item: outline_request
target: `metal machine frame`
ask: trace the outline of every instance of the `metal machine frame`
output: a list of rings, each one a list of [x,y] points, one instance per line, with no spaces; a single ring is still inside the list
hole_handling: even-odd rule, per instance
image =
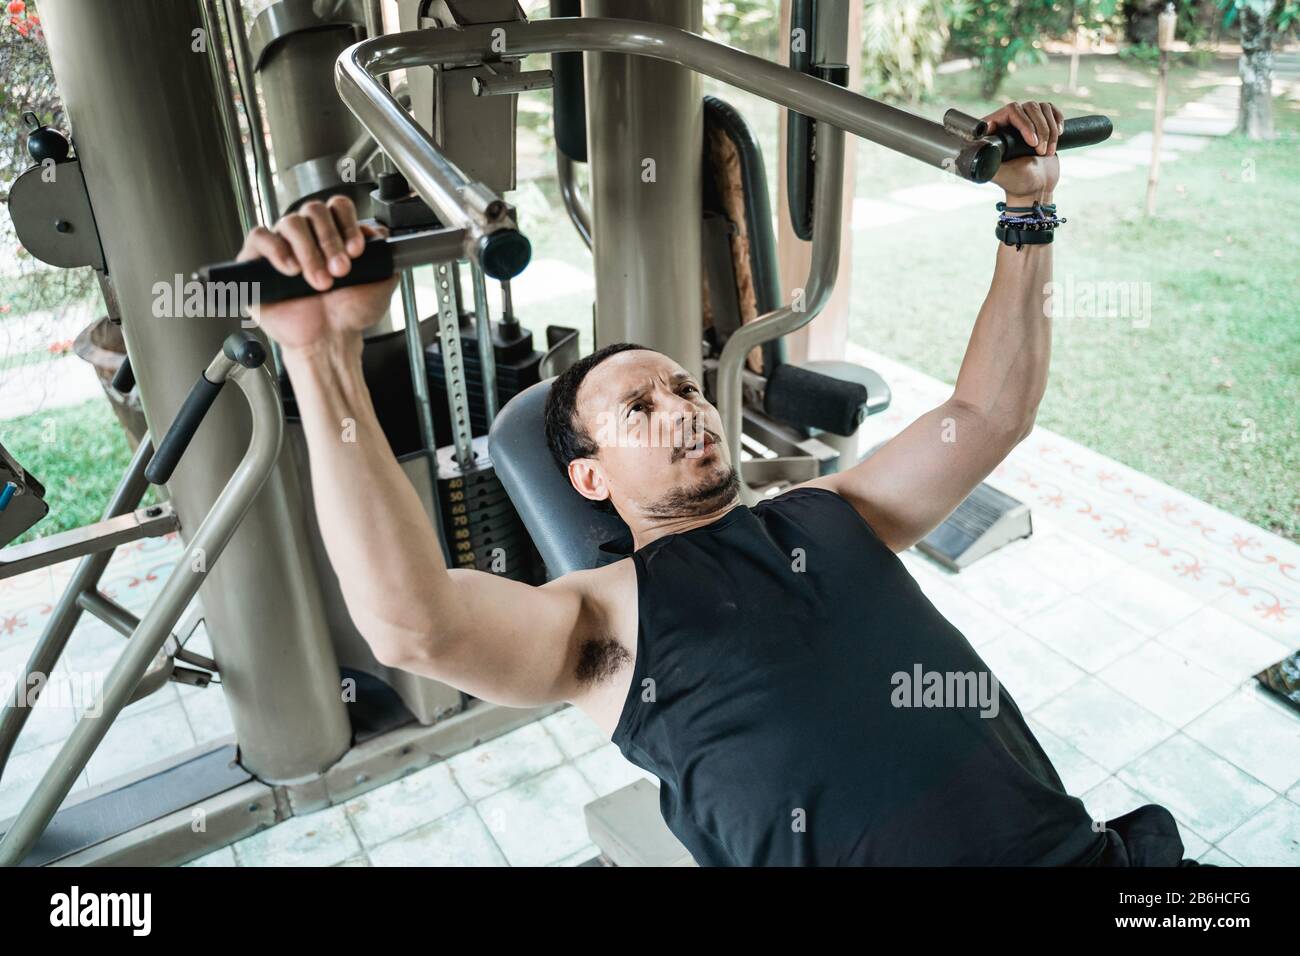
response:
[[[154,603],[138,622],[92,706],[86,710],[0,843],[0,866],[19,863],[44,830],[120,712],[141,693],[143,679],[210,570],[217,561],[270,474],[279,456],[283,433],[283,415],[275,383],[260,361],[241,364],[238,349],[243,339],[236,334],[203,373],[203,381],[219,388],[228,380],[238,384],[253,414],[249,448],[218,498],[188,543],[185,557],[175,566]],[[20,686],[26,688],[28,674],[51,672],[76,621],[69,606],[63,615],[57,615],[33,653]],[[140,463],[154,458],[150,443],[142,443],[111,509],[136,492],[146,469]],[[18,700],[17,695],[6,712],[1,739],[16,737],[31,702]],[[87,559],[78,570],[84,578],[106,565],[112,549]],[[75,602],[84,592],[80,587],[65,594]]]

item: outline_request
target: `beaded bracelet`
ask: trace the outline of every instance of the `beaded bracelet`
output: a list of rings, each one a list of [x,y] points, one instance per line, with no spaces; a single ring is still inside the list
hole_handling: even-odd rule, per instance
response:
[[[1046,244],[1053,241],[1053,231],[1068,221],[1063,217],[1057,217],[1055,204],[1046,204],[1035,202],[1031,207],[1014,207],[1000,201],[995,206],[1000,215],[994,234],[999,240],[1020,250],[1024,244]]]

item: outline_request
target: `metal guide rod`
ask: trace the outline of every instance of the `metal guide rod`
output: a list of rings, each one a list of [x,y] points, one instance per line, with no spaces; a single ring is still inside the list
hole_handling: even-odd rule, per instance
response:
[[[450,270],[455,309],[458,316],[465,311],[461,271],[457,262]]]
[[[484,274],[475,262],[470,262],[473,285],[473,294],[475,309],[476,331],[487,426],[490,427],[496,416],[497,410],[497,399],[495,357],[489,309]]]
[[[252,62],[247,29],[240,0],[224,0],[227,26],[241,88],[242,100],[249,127],[249,134],[265,225],[270,225],[279,219],[278,204],[264,131],[263,119]]]
[[[436,445],[427,372],[419,326],[419,313],[413,272],[408,268],[400,273],[399,286],[403,308],[407,344],[413,385],[419,421],[422,449],[431,453],[436,451]]]
[[[223,136],[228,166],[234,181],[236,202],[242,227],[246,233],[259,223],[256,205],[242,147],[242,137],[234,104],[233,91],[227,65],[221,27],[221,15],[215,0],[202,0],[201,8],[203,22],[207,32],[208,54],[216,90],[216,99],[224,132]]]
[[[499,282],[502,303],[502,322],[508,324],[516,324],[517,321],[514,315],[513,304],[513,296],[510,281],[506,280]]]
[[[364,17],[366,32],[369,37],[375,37],[383,34],[383,20],[381,0],[365,0]]]
[[[439,502],[439,491],[437,481],[437,447],[424,344],[421,335],[417,293],[412,268],[401,270],[399,282],[405,325],[405,331],[414,396],[417,409],[421,448],[426,454],[429,467],[431,501]],[[450,567],[450,553],[442,529],[440,508],[435,507],[430,516],[437,538],[442,544],[445,559]]]

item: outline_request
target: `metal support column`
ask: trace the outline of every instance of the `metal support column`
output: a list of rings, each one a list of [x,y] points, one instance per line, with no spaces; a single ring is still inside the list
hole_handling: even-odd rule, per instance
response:
[[[696,376],[700,376],[702,356],[701,197],[703,115],[701,79],[694,71],[647,57],[608,53],[586,53],[585,65],[596,304],[596,347],[629,340],[663,351]],[[650,21],[698,33],[702,32],[702,0],[583,0],[582,15]]]
[[[126,341],[149,425],[158,434],[173,420],[195,379],[240,323],[236,318],[166,316],[154,289],[184,281],[203,264],[232,258],[242,243],[214,84],[207,57],[193,51],[194,32],[204,25],[199,0],[117,0],[113,3],[42,0],[41,13],[54,70],[65,103],[111,279],[120,304]],[[301,484],[291,457],[283,456],[231,541],[226,559],[212,569],[200,594],[245,767],[270,782],[288,781],[315,774],[330,766],[350,746],[351,730],[339,688],[339,671],[322,610],[320,590],[305,539]],[[250,415],[237,395],[221,394],[168,486],[187,543],[242,458],[250,438]],[[159,117],[166,118],[166,135],[159,135]]]

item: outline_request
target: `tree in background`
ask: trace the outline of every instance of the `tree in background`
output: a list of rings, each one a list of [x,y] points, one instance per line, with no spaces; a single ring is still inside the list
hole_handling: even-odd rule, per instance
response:
[[[868,0],[863,11],[863,69],[865,92],[872,95],[916,102],[933,87],[935,71],[945,52],[949,38],[947,3],[942,0]]]
[[[779,14],[778,0],[704,0],[703,19],[706,33],[716,40],[768,59],[776,59],[778,42],[776,37]]]
[[[981,95],[992,101],[1009,71],[1018,63],[1042,61],[1045,57],[1041,44],[1042,39],[1063,36],[1070,32],[1074,4],[1054,0],[949,0],[952,50],[977,58],[981,73]]]
[[[863,35],[862,52],[864,92],[874,96],[916,101],[932,88],[936,69],[945,52],[949,36],[947,10],[952,0],[847,0],[863,4]],[[704,20],[706,32],[716,39],[769,59],[776,59],[781,41],[776,35],[780,15],[779,0],[704,0]]]
[[[1239,63],[1241,82],[1240,115],[1238,132],[1252,140],[1269,139],[1273,137],[1272,81],[1273,43],[1275,38],[1290,28],[1300,11],[1300,4],[1293,0],[1218,0],[1224,12],[1224,27],[1231,27],[1236,20],[1240,26],[1242,53]]]
[[[1217,0],[1175,0],[1178,16],[1176,38],[1193,46],[1210,41],[1223,16],[1219,13]],[[1130,43],[1154,47],[1157,41],[1158,17],[1168,0],[1123,0],[1121,15],[1123,22],[1123,37]]]
[[[1081,49],[1086,40],[1089,45],[1100,36],[1110,31],[1116,19],[1121,0],[1073,0],[1068,17],[1073,29],[1072,44],[1068,89],[1071,94],[1078,91],[1078,78]]]
[[[1168,0],[1125,0],[1123,5],[1124,37],[1129,43],[1154,47],[1157,43],[1158,17]],[[1179,6],[1185,9],[1189,4],[1184,0]]]

